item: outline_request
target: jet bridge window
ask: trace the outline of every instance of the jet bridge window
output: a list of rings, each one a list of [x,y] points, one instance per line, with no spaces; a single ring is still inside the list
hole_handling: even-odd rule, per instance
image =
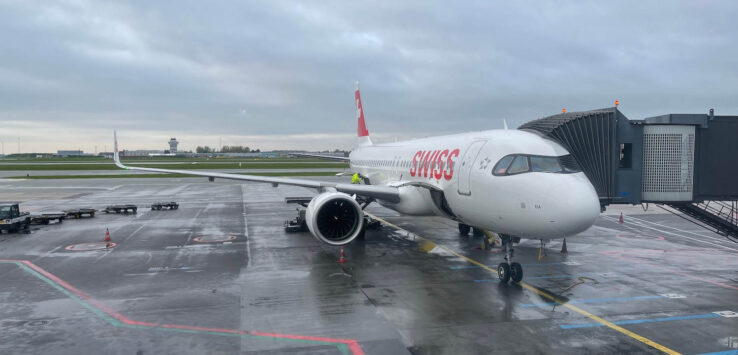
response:
[[[619,168],[624,169],[632,169],[632,143],[620,143],[619,164]]]

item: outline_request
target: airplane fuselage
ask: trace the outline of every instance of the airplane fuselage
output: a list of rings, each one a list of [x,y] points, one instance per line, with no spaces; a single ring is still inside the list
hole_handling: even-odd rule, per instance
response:
[[[500,233],[528,238],[543,239],[559,238],[576,234],[590,227],[600,212],[600,204],[595,190],[582,171],[535,171],[531,165],[527,172],[511,174],[494,174],[493,170],[504,157],[521,155],[531,157],[525,162],[532,164],[550,157],[562,157],[570,154],[561,145],[532,133],[518,130],[491,130],[486,131],[434,137],[394,143],[363,146],[353,151],[350,156],[351,169],[364,177],[366,182],[373,185],[400,186],[401,201],[397,203],[378,201],[382,205],[407,215],[437,215],[451,218],[468,225]]]

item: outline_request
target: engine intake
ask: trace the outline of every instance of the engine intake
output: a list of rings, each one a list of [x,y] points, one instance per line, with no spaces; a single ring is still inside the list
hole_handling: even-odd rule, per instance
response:
[[[347,244],[354,240],[361,232],[363,225],[363,211],[357,202],[352,197],[347,194],[338,192],[325,192],[312,199],[307,208],[305,217],[308,228],[312,235],[321,241],[330,245],[338,246]]]

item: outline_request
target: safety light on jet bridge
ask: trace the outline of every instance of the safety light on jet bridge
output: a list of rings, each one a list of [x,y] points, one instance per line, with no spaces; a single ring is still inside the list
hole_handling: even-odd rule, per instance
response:
[[[562,108],[562,113],[566,113],[566,109],[564,108]]]
[[[619,100],[615,100],[615,107],[618,107],[619,103]]]

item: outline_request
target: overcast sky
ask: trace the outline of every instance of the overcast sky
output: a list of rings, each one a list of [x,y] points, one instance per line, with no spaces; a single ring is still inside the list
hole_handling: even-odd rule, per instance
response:
[[[503,117],[515,127],[529,120],[561,112],[610,107],[617,98],[625,115],[632,119],[673,112],[703,113],[713,106],[718,114],[738,115],[738,1],[607,1],[539,2],[319,1],[315,2],[261,1],[246,2],[172,1],[136,1],[113,3],[98,1],[0,1],[0,136],[6,153],[16,153],[18,136],[23,152],[53,152],[59,149],[112,150],[112,129],[118,129],[123,149],[165,149],[168,137],[177,137],[185,150],[201,145],[240,145],[270,149],[351,149],[356,131],[352,82],[360,80],[368,127],[376,142],[502,127]]]

